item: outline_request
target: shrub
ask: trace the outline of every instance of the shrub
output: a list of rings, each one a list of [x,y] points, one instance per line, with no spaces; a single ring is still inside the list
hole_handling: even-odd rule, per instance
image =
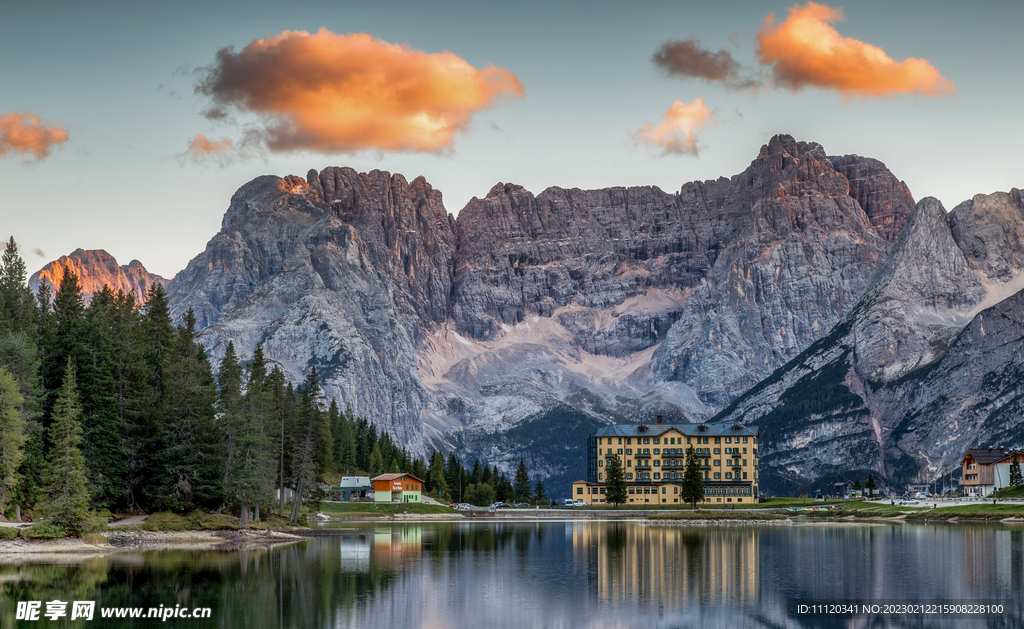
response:
[[[39,522],[28,528],[22,529],[21,536],[28,539],[54,539],[69,536],[65,528],[51,522],[43,521],[45,522]]]
[[[9,539],[18,538],[20,530],[15,527],[0,527],[0,539]]]

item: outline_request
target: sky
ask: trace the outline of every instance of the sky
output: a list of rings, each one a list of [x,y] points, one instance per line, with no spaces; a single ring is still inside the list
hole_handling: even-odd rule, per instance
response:
[[[31,272],[77,248],[108,250],[122,265],[137,258],[152,272],[171,278],[217,233],[233,192],[255,176],[298,174],[332,165],[426,177],[452,214],[499,182],[514,182],[530,189],[653,185],[675,193],[684,183],[739,174],[777,132],[820,143],[829,155],[856,154],[878,158],[909,185],[915,199],[936,196],[948,210],[974,195],[1024,186],[1023,39],[1024,3],[1014,2],[633,2],[484,3],[407,1],[255,2],[140,2],[0,0],[0,237],[14,236]]]

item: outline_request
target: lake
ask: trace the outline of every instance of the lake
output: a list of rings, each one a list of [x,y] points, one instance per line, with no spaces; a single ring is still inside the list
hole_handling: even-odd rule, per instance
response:
[[[944,627],[1024,627],[1024,527],[1004,525],[839,524],[666,526],[634,521],[496,521],[334,524],[330,536],[270,550],[219,552],[146,552],[46,563],[1,566],[3,626],[328,628],[333,627]],[[97,601],[93,621],[42,618],[36,623],[14,621],[18,602],[55,600]],[[210,619],[169,618],[166,622],[99,617],[99,609],[119,606],[172,609],[210,608]],[[906,611],[923,611],[926,615],[907,616]]]

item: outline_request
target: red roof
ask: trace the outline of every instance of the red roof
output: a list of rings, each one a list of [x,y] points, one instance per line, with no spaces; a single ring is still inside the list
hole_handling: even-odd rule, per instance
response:
[[[386,473],[373,478],[372,481],[387,481],[396,480],[405,477],[415,480],[421,483],[424,483],[424,481],[413,475],[408,473]]]

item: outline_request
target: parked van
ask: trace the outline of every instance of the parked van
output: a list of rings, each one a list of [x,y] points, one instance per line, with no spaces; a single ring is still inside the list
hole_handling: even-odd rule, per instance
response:
[[[563,508],[572,508],[576,505],[575,504],[574,500],[570,498],[567,498],[563,500]]]

